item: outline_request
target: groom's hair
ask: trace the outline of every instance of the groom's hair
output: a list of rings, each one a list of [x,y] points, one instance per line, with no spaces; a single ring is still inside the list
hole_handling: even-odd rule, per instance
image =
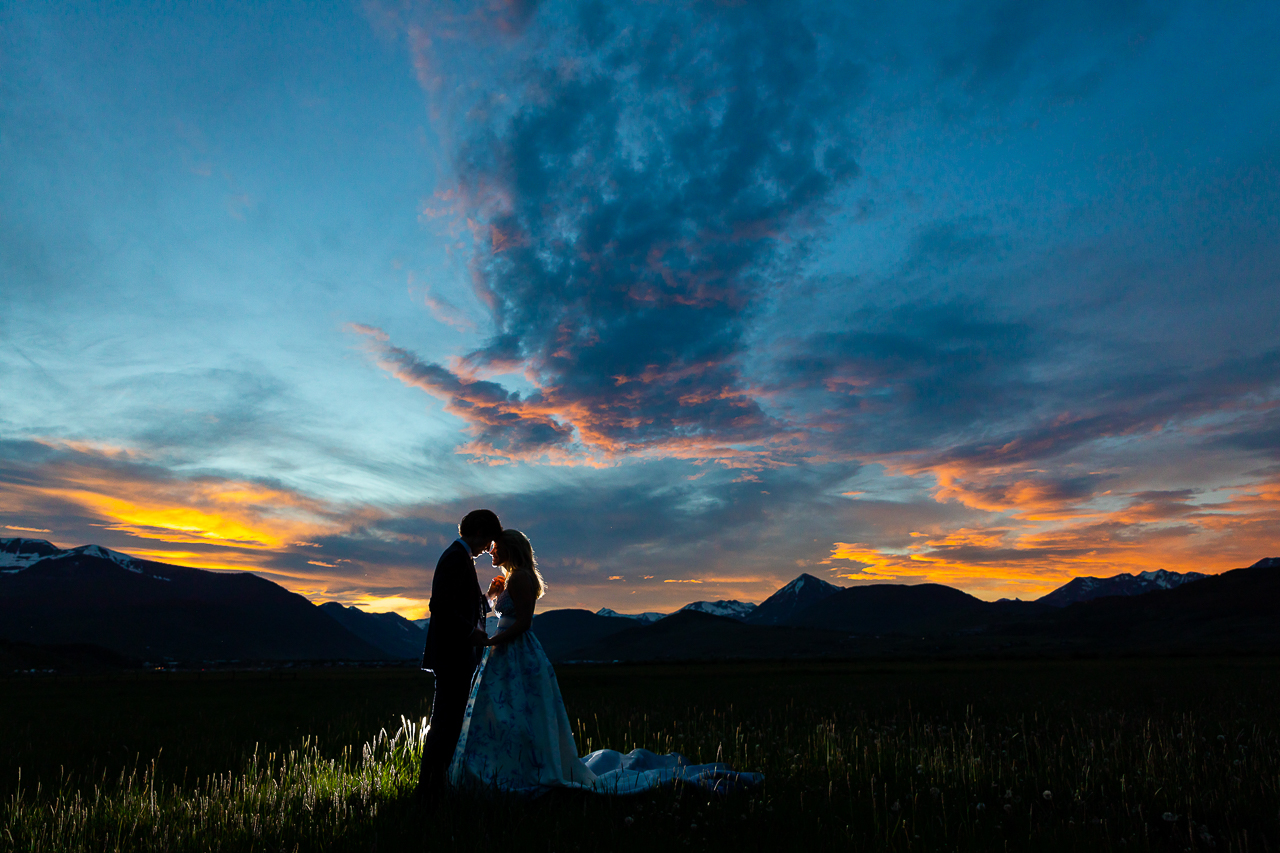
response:
[[[480,538],[496,541],[501,537],[503,529],[498,517],[493,511],[486,509],[477,509],[468,513],[459,524],[459,534],[463,539]]]

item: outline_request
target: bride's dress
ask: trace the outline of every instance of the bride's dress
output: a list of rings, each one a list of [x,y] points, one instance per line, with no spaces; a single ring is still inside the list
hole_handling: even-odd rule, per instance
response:
[[[527,631],[506,645],[487,648],[474,679],[460,737],[449,770],[449,781],[456,786],[476,786],[523,794],[538,794],[559,786],[616,794],[638,793],[680,779],[712,790],[759,783],[761,774],[735,773],[725,764],[690,765],[685,757],[674,753],[662,756],[640,748],[626,754],[602,748],[580,759],[553,667],[532,631]],[[499,631],[514,623],[514,606],[505,591],[493,604],[500,616]]]

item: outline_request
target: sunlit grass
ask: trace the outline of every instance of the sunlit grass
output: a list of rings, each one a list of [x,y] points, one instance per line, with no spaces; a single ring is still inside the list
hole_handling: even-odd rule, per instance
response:
[[[346,749],[339,758],[325,758],[309,739],[286,753],[255,754],[241,773],[218,774],[194,781],[190,786],[158,782],[155,761],[109,780],[105,774],[89,788],[64,775],[56,789],[17,790],[3,806],[4,839],[16,849],[37,851],[147,849],[253,849],[268,841],[272,847],[321,848],[358,830],[376,821],[380,804],[394,800],[417,782],[417,764],[425,722],[402,721],[400,729],[390,737],[384,728],[356,756]]]
[[[683,752],[696,762],[719,760],[767,774],[763,787],[720,798],[682,787],[631,798],[609,798],[565,792],[531,802],[456,796],[428,815],[412,807],[423,724],[402,718],[397,731],[378,731],[362,748],[331,748],[307,737],[285,752],[248,752],[237,771],[184,780],[162,772],[180,742],[144,765],[90,779],[65,770],[55,782],[22,783],[0,807],[0,848],[31,851],[134,850],[520,849],[524,850],[683,849],[768,850],[1168,850],[1263,851],[1280,849],[1280,709],[1272,665],[1228,673],[1166,701],[1120,671],[1093,693],[993,668],[926,689],[894,674],[897,694],[874,701],[848,701],[849,681],[890,677],[831,669],[823,673],[762,672],[756,690],[749,672],[600,670],[562,676],[582,751],[602,746]],[[692,698],[671,681],[695,677],[706,693]],[[979,697],[977,703],[938,702],[938,689]],[[781,702],[765,688],[780,685],[792,698]]]

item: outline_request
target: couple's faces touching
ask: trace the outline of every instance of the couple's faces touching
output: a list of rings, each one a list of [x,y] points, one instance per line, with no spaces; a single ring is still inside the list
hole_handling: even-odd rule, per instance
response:
[[[490,554],[494,566],[501,566],[507,562],[507,555],[505,546],[502,542],[498,541],[490,544],[486,552]]]

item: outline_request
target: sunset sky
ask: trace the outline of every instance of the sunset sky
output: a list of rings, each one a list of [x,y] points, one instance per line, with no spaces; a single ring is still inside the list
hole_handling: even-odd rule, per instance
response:
[[[1264,2],[669,3],[371,2],[344,4],[0,4],[0,534],[107,547],[166,563],[255,571],[311,598],[424,616],[433,564],[466,510],[484,505],[530,536],[551,589],[540,606],[664,610],[698,599],[761,600],[802,571],[842,584],[941,581],[985,598],[1038,596],[1074,577],[1156,569],[1221,571],[1280,554],[1280,4]]]

